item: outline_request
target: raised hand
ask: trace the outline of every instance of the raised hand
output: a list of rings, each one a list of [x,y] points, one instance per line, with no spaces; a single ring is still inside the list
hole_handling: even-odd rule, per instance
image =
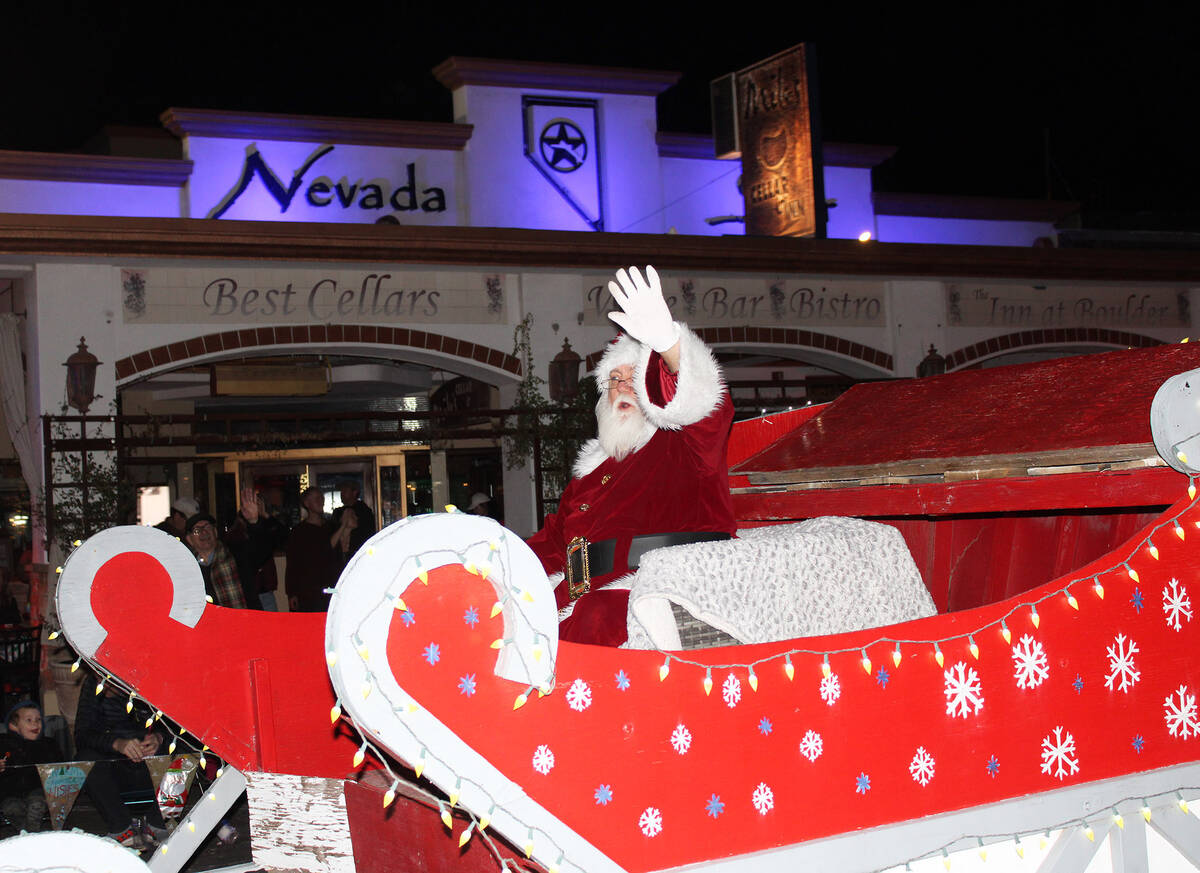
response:
[[[674,321],[663,297],[660,279],[654,267],[647,265],[644,277],[637,267],[623,268],[617,271],[615,280],[608,283],[609,290],[614,300],[622,311],[609,312],[609,317],[629,335],[661,354],[674,346],[679,341],[679,329]]]

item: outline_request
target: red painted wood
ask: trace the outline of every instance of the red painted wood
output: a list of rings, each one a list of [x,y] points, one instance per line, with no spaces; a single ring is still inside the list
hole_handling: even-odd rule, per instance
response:
[[[1181,344],[1060,359],[1023,365],[958,372],[928,379],[858,384],[788,438],[769,447],[734,468],[734,473],[763,472],[876,464],[915,459],[1034,453],[1051,450],[1152,442],[1147,413],[1156,390],[1167,377],[1200,366],[1200,345]]]
[[[253,718],[258,738],[259,768],[264,772],[274,772],[278,769],[277,750],[278,738],[276,728],[268,662],[260,658],[254,658],[249,663]]]
[[[811,489],[765,493],[735,493],[732,501],[739,524],[796,520],[824,515],[847,515],[865,517],[911,516],[1028,511],[1073,510],[1084,508],[1159,508],[1170,504],[1187,482],[1185,476],[1165,467],[1090,473],[1074,473],[1046,476],[977,480],[949,483],[854,487],[841,489]]]
[[[732,429],[727,450],[727,466],[732,467],[762,450],[797,428],[826,408],[829,404],[823,404],[738,422]],[[750,484],[746,476],[730,476],[730,487],[740,487]]]
[[[241,770],[255,770],[259,761],[271,759],[272,751],[263,749],[255,707],[268,706],[276,724],[284,727],[273,744],[277,772],[336,778],[343,777],[358,746],[346,725],[330,725],[329,713],[335,699],[324,662],[324,613],[281,613],[225,608],[208,603],[194,629],[169,618],[173,589],[162,564],[144,552],[124,552],[108,560],[96,574],[91,593],[92,610],[107,636],[95,654],[98,662],[160,708],[190,733],[201,738],[221,757]],[[254,685],[248,663],[256,659],[269,665],[270,689]],[[130,585],[137,585],[138,603],[129,602]]]
[[[437,806],[402,782],[397,788],[396,798],[388,809],[383,808],[383,799],[389,783],[380,771],[374,771],[359,781],[345,781],[344,788],[356,873],[407,873],[414,870],[423,873],[495,873],[500,867],[495,858],[481,840],[473,836],[463,848],[458,849],[458,840],[470,822],[467,815],[459,809],[452,810],[453,827],[448,831],[442,823]],[[527,859],[495,833],[489,833],[499,855],[520,870],[543,871],[541,866]]]

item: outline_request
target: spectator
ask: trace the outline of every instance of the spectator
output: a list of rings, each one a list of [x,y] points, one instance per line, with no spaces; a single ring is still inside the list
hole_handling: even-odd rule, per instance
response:
[[[187,519],[200,512],[200,505],[194,498],[186,497],[179,497],[172,503],[170,514],[166,518],[154,527],[181,539],[185,536]]]
[[[342,513],[339,524],[326,523],[324,516],[324,497],[319,488],[311,487],[300,493],[300,503],[305,515],[292,531],[287,542],[285,587],[291,611],[320,612],[328,609],[329,595],[324,592],[335,584],[340,570],[340,547],[343,542],[347,542],[357,522],[357,514],[353,512]]]
[[[215,518],[205,513],[199,513],[189,518],[185,530],[185,541],[196,556],[201,569],[206,592],[217,605],[235,608],[247,608],[234,557],[218,538]]]
[[[40,707],[32,699],[18,702],[9,712],[7,720],[7,733],[0,735],[0,812],[15,826],[30,832],[41,831],[46,818],[47,806],[37,765],[55,762],[60,758],[59,749],[53,741],[42,735],[43,719]]]
[[[122,797],[123,792],[154,796],[152,780],[144,761],[158,752],[163,742],[163,735],[143,727],[152,712],[139,702],[127,712],[127,702],[110,683],[100,695],[92,693],[87,681],[80,697],[76,718],[75,737],[79,758],[95,762],[83,786],[104,818],[109,837],[127,847],[141,849],[149,842],[161,842],[169,835],[156,801],[149,807],[143,820],[136,821]]]
[[[359,484],[351,480],[343,480],[339,486],[342,506],[335,509],[332,518],[334,526],[341,527],[346,512],[352,512],[357,518],[354,526],[342,528],[348,532],[343,534],[337,546],[341,554],[340,565],[344,566],[370,536],[376,532],[376,521],[373,511],[361,500]]]
[[[223,541],[233,555],[248,608],[276,611],[277,607],[275,597],[277,579],[273,557],[275,551],[287,538],[287,530],[282,522],[268,514],[263,498],[251,486],[241,490],[241,505],[233,526],[224,534]]]

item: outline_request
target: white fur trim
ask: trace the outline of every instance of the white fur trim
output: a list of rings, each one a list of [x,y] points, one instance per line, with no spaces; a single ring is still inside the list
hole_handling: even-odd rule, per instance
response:
[[[607,388],[606,384],[611,372],[621,366],[628,365],[636,369],[640,362],[644,364],[642,350],[647,349],[645,360],[648,360],[648,348],[644,346],[627,334],[622,334],[606,348],[594,372],[594,376],[599,392],[602,397],[606,394]]]
[[[573,466],[573,478],[582,478],[596,469],[608,456],[602,448],[597,439],[590,439],[582,446]]]
[[[724,390],[724,381],[720,367],[710,350],[698,336],[689,330],[685,324],[680,323],[680,363],[676,393],[666,407],[655,406],[650,400],[646,386],[646,370],[650,356],[650,349],[644,346],[635,373],[635,390],[641,408],[647,420],[658,429],[677,430],[704,419],[718,407]]]
[[[655,406],[650,400],[646,386],[646,371],[652,350],[625,334],[605,351],[594,373],[600,393],[599,403],[607,402],[604,383],[613,369],[626,364],[634,367],[634,383],[636,398],[648,424],[657,429],[678,430],[703,419],[717,408],[724,390],[723,374],[717,361],[703,341],[682,323],[676,323],[680,329],[680,368],[676,393],[666,407]],[[595,438],[583,445],[573,465],[573,478],[582,478],[593,471],[609,457]]]
[[[610,590],[631,590],[632,586],[637,574],[635,570],[623,576],[614,579],[600,586],[592,588],[591,591]],[[572,601],[558,611],[558,619],[560,623],[572,614],[575,604],[579,601]]]

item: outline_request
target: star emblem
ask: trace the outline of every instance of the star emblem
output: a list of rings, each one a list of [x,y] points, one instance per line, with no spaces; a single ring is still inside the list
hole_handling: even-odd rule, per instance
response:
[[[587,158],[587,140],[580,128],[571,121],[560,118],[551,121],[542,129],[539,142],[542,158],[551,169],[561,173],[569,173],[579,169]]]

